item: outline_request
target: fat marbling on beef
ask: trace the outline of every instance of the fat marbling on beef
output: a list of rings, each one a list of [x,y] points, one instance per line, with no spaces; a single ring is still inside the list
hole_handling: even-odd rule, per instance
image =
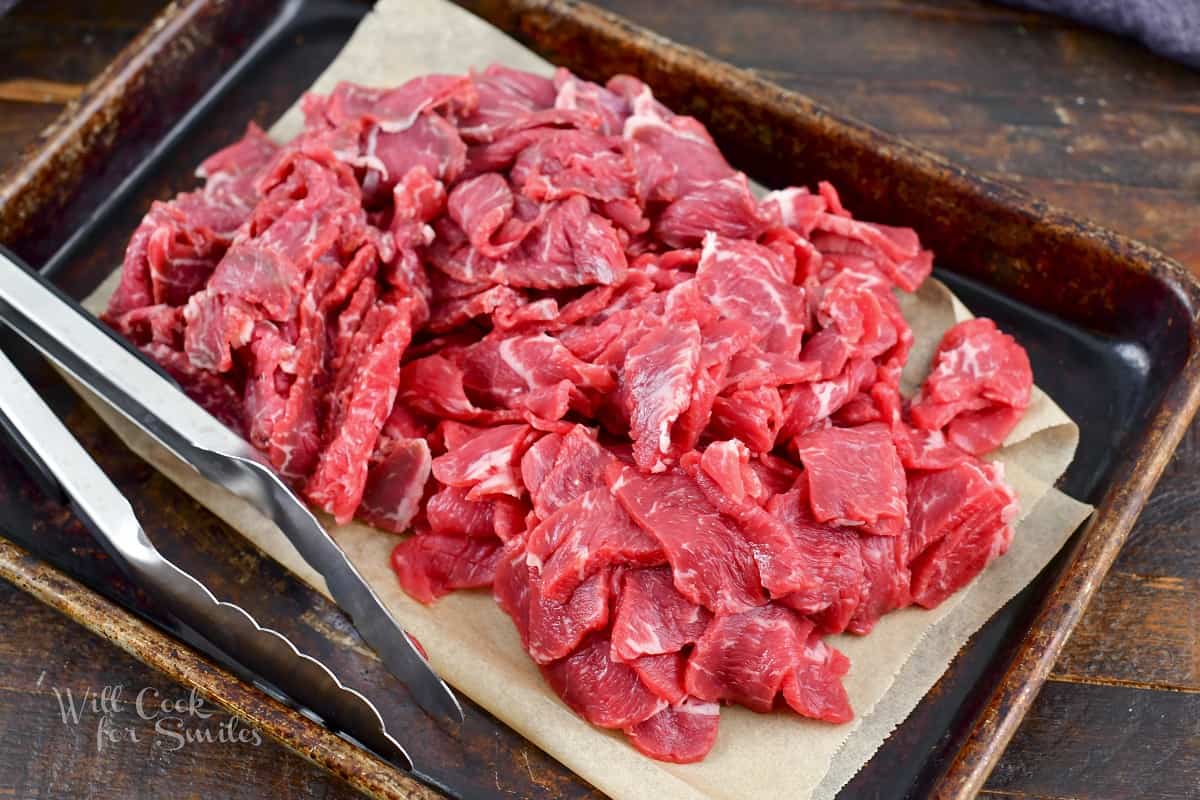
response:
[[[926,382],[910,402],[898,386],[914,338],[893,293],[917,289],[933,261],[913,231],[854,219],[831,185],[783,188],[758,199],[697,120],[670,112],[638,79],[620,75],[600,86],[559,70],[552,79],[496,66],[464,76],[428,75],[389,89],[340,84],[329,94],[304,97],[304,132],[280,145],[256,128],[200,166],[203,187],[153,205],[131,239],[105,321],[172,374],[198,403],[250,440],[307,500],[344,523],[354,517],[400,535],[391,561],[402,588],[426,604],[456,589],[490,589],[554,692],[593,725],[623,730],[632,745],[655,759],[698,761],[715,745],[722,702],[841,723],[853,715],[841,678],[852,665],[824,637],[845,631],[866,635],[884,613],[913,604],[933,608],[1010,547],[1016,502],[1000,468],[979,458],[1002,443],[1029,403],[1033,376],[1024,350],[986,318],[959,323],[945,334]]]

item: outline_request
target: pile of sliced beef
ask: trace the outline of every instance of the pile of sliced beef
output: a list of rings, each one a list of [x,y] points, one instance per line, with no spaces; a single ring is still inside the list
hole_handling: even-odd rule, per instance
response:
[[[622,730],[639,750],[658,759],[686,762],[703,758],[715,741],[721,703],[737,703],[760,713],[779,708],[837,724],[853,716],[841,679],[851,665],[824,637],[843,631],[866,634],[884,613],[913,604],[933,608],[1009,547],[1016,504],[1000,468],[979,458],[1002,442],[1029,403],[1032,377],[1025,351],[986,318],[961,323],[945,334],[920,393],[905,400],[897,387],[914,338],[892,292],[915,290],[930,273],[932,258],[911,230],[854,220],[831,187],[783,189],[758,200],[697,120],[671,113],[638,80],[622,76],[598,86],[561,71],[551,79],[493,66],[470,76],[430,75],[389,90],[342,84],[329,95],[304,98],[305,132],[281,147],[255,128],[201,165],[204,187],[153,206],[133,237],[105,320],[173,375],[198,402],[253,443],[308,501],[344,522],[355,517],[399,535],[392,562],[404,590],[425,603],[456,589],[489,589],[516,625],[525,649],[563,701],[594,725]]]

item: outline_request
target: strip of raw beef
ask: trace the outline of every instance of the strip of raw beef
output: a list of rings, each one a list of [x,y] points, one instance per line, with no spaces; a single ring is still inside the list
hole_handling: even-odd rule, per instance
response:
[[[733,357],[760,337],[752,325],[741,319],[719,319],[711,315],[712,306],[699,300],[693,291],[684,295],[689,298],[685,305],[686,310],[671,308],[672,313],[688,316],[706,317],[701,328],[702,340],[699,359],[686,409],[681,413],[671,431],[671,453],[680,453],[692,450],[697,446],[712,417],[717,396],[727,379],[729,366]],[[668,299],[683,293],[694,284],[668,292]]]
[[[632,112],[626,98],[597,84],[579,79],[562,67],[555,72],[554,82],[557,92],[554,103],[555,108],[564,109],[578,109],[593,112],[601,121],[600,132],[606,135],[616,135],[621,133],[624,121]]]
[[[473,500],[489,495],[502,494],[520,498],[524,490],[519,481],[518,465],[531,431],[530,426],[517,424],[500,426],[485,430],[433,460],[432,471],[437,480],[445,485],[468,488],[467,498]]]
[[[526,501],[500,495],[492,499],[494,533],[501,541],[506,542],[524,533],[529,526],[532,514]]]
[[[425,439],[413,438],[391,443],[384,456],[370,467],[357,514],[365,521],[374,526],[397,533],[405,533],[420,509],[420,505],[431,470],[431,453]]]
[[[795,448],[805,467],[813,515],[817,521],[857,527],[865,533],[896,536],[902,534],[906,526],[905,474],[887,427],[881,424],[870,424],[859,428],[847,429],[828,428],[810,433],[796,440]]]
[[[465,388],[486,403],[511,408],[524,408],[544,419],[560,419],[568,410],[560,401],[572,395],[574,390],[588,390],[603,393],[611,391],[616,385],[608,369],[578,359],[557,340],[545,334],[499,337],[493,334],[473,346],[466,352],[463,363],[463,380]]]
[[[533,499],[536,511],[538,494],[542,485],[553,468],[563,442],[563,436],[556,433],[548,433],[528,447],[520,462],[521,481]]]
[[[252,229],[261,229],[261,234],[238,239],[222,257],[203,290],[191,296],[185,309],[185,350],[195,365],[223,373],[232,367],[231,351],[248,343],[253,322],[260,318],[283,324],[295,319],[302,299],[307,295],[314,266],[342,240],[360,240],[364,215],[358,188],[349,172],[324,155],[321,160],[294,153],[278,160],[269,175],[274,184],[256,208]],[[303,199],[296,202],[292,193],[303,192]]]
[[[712,617],[706,609],[691,602],[677,592],[673,584],[671,569],[664,567],[630,570],[622,577],[611,634],[613,657],[629,663],[642,656],[676,653],[695,641],[703,633]]]
[[[184,321],[181,308],[160,304],[155,304],[135,308],[116,316],[106,317],[105,321],[123,337],[139,345],[144,345],[152,342],[172,348],[177,347],[182,335]]]
[[[321,378],[325,327],[322,318],[307,300],[302,306],[298,345],[289,342],[275,326],[262,322],[256,324],[249,349],[252,368],[245,385],[243,410],[249,422],[247,437],[251,443],[267,454],[272,465],[287,479],[299,482],[311,470],[321,445],[318,414],[313,387]]]
[[[812,194],[807,187],[790,187],[786,189],[772,192],[764,197],[761,204],[762,211],[772,222],[792,230],[807,238],[816,226],[820,214],[827,210],[826,200],[822,196]]]
[[[505,308],[511,313],[528,301],[519,291],[499,285],[467,286],[445,276],[434,283],[429,325],[429,330],[434,333],[445,333],[454,331],[473,319],[494,314],[498,309]],[[449,284],[468,289],[469,293],[458,295],[447,295],[439,293],[440,285]]]
[[[677,763],[693,763],[703,759],[715,743],[718,727],[720,709],[718,704],[687,698],[677,705],[670,706],[646,720],[625,730],[630,742],[642,753],[659,760]]]
[[[556,94],[553,82],[546,78],[493,63],[480,74],[473,75],[472,79],[478,94],[478,103],[473,113],[460,123],[465,135],[474,140],[493,140],[512,128],[515,121],[520,128],[521,121],[531,119],[538,112],[550,109],[554,106]]]
[[[518,413],[506,414],[479,408],[467,397],[463,383],[464,375],[462,367],[454,361],[437,353],[410,362],[403,368],[400,381],[399,400],[415,411],[437,418],[445,418],[463,421],[515,421],[521,417]]]
[[[475,500],[468,499],[468,490],[461,487],[445,486],[429,497],[425,504],[425,517],[431,531],[436,534],[453,535],[481,538],[489,538],[495,535],[495,500],[491,498]]]
[[[309,500],[333,515],[339,523],[349,522],[362,499],[367,477],[367,466],[361,454],[371,452],[384,422],[394,404],[400,378],[399,361],[412,336],[408,307],[402,303],[376,306],[364,321],[364,330],[378,330],[377,334],[364,338],[365,352],[343,383],[344,389],[334,400],[332,431],[336,432],[321,452],[305,487],[305,493]]]
[[[805,328],[807,309],[804,289],[789,282],[784,266],[773,251],[749,241],[728,239],[709,233],[705,237],[697,278],[701,294],[725,316],[743,320],[751,325],[763,337],[762,346],[765,351],[793,357],[799,353]]]
[[[302,110],[310,127],[336,127],[365,118],[378,123],[387,130],[398,131],[412,127],[422,112],[453,103],[463,109],[473,108],[478,102],[475,86],[468,76],[432,74],[414,78],[396,88],[365,87],[348,82],[340,82],[326,98],[312,94],[306,95],[302,103]]]
[[[912,601],[910,590],[911,577],[908,566],[908,541],[906,536],[886,536],[864,535],[858,538],[864,570],[864,582],[858,605],[846,629],[854,633],[862,635],[868,634],[880,617],[889,612],[909,605]]]
[[[677,324],[663,325],[640,339],[626,354],[621,384],[621,394],[625,397],[630,421],[630,435],[633,440],[635,457],[640,467],[650,471],[663,471],[672,460],[671,427],[690,404],[690,395],[699,363],[701,343],[700,328],[693,319]]]
[[[392,567],[406,593],[423,603],[430,603],[454,590],[486,587],[493,584],[502,551],[502,543],[497,539],[487,539],[429,533],[419,533],[397,544],[392,553]]]
[[[785,678],[795,669],[814,624],[788,609],[773,604],[734,614],[718,615],[698,641],[688,662],[685,684],[690,694],[703,700],[735,702],[761,714],[772,710]]]
[[[910,554],[913,601],[927,608],[935,607],[951,594],[964,586],[992,560],[1007,551],[1013,536],[1011,524],[1018,511],[1016,497],[1003,480],[1003,468],[999,465],[967,460],[943,471],[923,473],[912,480],[908,489],[911,507]]]
[[[823,641],[815,632],[808,636],[801,655],[791,673],[785,677],[782,686],[783,697],[791,708],[803,716],[836,724],[847,722],[853,718],[853,710],[840,678],[849,671],[850,663],[846,656]]]
[[[779,438],[786,440],[817,428],[860,392],[869,387],[878,377],[878,371],[873,361],[864,358],[847,361],[842,373],[829,380],[798,384],[788,387],[781,392],[785,418],[778,434]]]
[[[699,459],[700,469],[730,503],[741,505],[748,500],[759,503],[767,499],[764,488],[757,473],[750,465],[751,455],[749,449],[739,440],[713,442],[705,448]]]
[[[853,351],[852,344],[834,327],[818,329],[805,343],[802,353],[803,362],[814,365],[817,372],[815,380],[828,381],[842,374]]]
[[[644,655],[628,662],[637,673],[642,682],[650,691],[670,704],[678,704],[688,697],[684,686],[687,658],[683,652],[653,655]],[[613,653],[614,660],[621,660]]]
[[[731,177],[735,175],[703,125],[693,118],[675,115],[655,100],[648,87],[639,81],[627,80],[620,83],[610,81],[608,89],[616,91],[627,99],[633,112],[624,122],[623,137],[636,145],[632,150],[642,185],[638,191],[645,202],[663,199],[670,201],[685,196],[692,191]]]
[[[826,239],[816,246],[824,253],[847,253],[867,261],[893,284],[906,291],[915,291],[930,273],[932,265],[932,252],[921,249],[917,236],[911,229],[899,228],[851,219],[848,214],[824,213],[818,215],[815,228],[835,235],[843,241],[836,242]],[[823,193],[831,193],[837,205],[836,192],[827,184],[822,184]]]
[[[603,634],[593,634],[581,647],[564,659],[541,667],[542,672],[550,685],[566,704],[594,725],[606,728],[625,729],[645,721],[667,707],[667,703],[648,690],[631,667],[610,659],[610,642]]]
[[[804,503],[804,510],[793,515],[794,519],[782,519],[771,511],[748,499],[734,500],[720,488],[699,465],[695,454],[686,454],[682,464],[712,504],[736,524],[752,547],[763,587],[779,602],[804,614],[828,617],[824,626],[841,628],[853,609],[862,583],[856,543],[849,535],[839,535],[834,526],[822,526],[808,518],[798,518],[799,513],[807,513],[807,499],[803,496],[794,502]]]
[[[807,383],[825,378],[823,365],[816,361],[797,360],[794,355],[786,356],[776,352],[766,352],[755,344],[742,349],[732,358],[724,388],[746,391],[767,387],[778,387],[791,384]],[[842,369],[840,364],[828,377],[835,375]]]
[[[878,420],[890,426],[897,452],[906,470],[943,470],[972,457],[968,453],[948,442],[941,430],[928,431],[913,427],[905,419],[903,403],[897,386],[882,381],[871,388],[868,396],[876,411]]]
[[[797,481],[802,474],[801,468],[785,458],[767,453],[757,453],[751,461],[750,466],[756,473],[768,497],[785,492],[797,485]]]
[[[600,284],[611,285],[622,282],[627,269],[627,262],[618,232],[607,219],[592,212],[586,198],[576,195],[550,204],[538,211],[539,217],[528,233],[502,258],[491,258],[474,249],[462,231],[450,221],[436,227],[440,237],[426,250],[425,255],[434,266],[457,280],[467,283],[503,283],[510,286],[543,289],[558,289]]]
[[[498,555],[492,587],[493,597],[502,610],[512,619],[520,637],[523,649],[528,650],[529,642],[529,624],[531,589],[530,573],[526,561],[525,543],[524,536],[518,535],[504,544]]]
[[[516,159],[510,174],[511,180],[530,199],[542,202],[564,199],[573,195],[581,195],[602,203],[633,202],[636,191],[636,172],[619,138],[601,135],[590,131],[562,130],[541,138],[523,151]],[[640,209],[634,203],[632,211],[640,217]],[[639,227],[645,230],[648,224]]]
[[[673,247],[695,246],[708,236],[717,235],[753,241],[766,229],[766,220],[760,215],[757,203],[743,174],[737,173],[722,179],[693,185],[690,190],[666,207],[655,222],[654,230],[657,237],[666,244]]]
[[[155,203],[136,231],[126,250],[120,283],[110,302],[106,315],[108,322],[118,320],[124,313],[158,303],[182,304],[205,283],[228,245],[202,221],[190,219],[177,204]]]
[[[528,638],[527,651],[532,659],[540,664],[547,664],[569,656],[589,633],[605,628],[609,619],[610,589],[610,571],[606,569],[594,573],[584,580],[562,601],[551,599],[542,591],[542,582],[531,569],[529,580]]]
[[[767,453],[773,449],[783,420],[784,412],[782,399],[778,390],[766,387],[756,389],[735,391],[715,398],[709,425],[709,432],[716,438],[736,438],[746,443],[748,447],[756,453]]]
[[[542,593],[550,599],[565,601],[588,576],[611,564],[628,564],[651,565],[662,563],[667,559],[658,540],[637,527],[605,487],[585,492],[550,515],[529,533],[527,549],[528,565],[540,575]]]
[[[253,207],[259,195],[255,183],[257,178],[276,156],[280,149],[256,123],[250,122],[241,140],[218,151],[206,159],[196,171],[197,176],[205,180],[203,191],[206,198],[213,203],[242,211],[241,218],[245,218]],[[223,226],[214,229],[220,232],[231,232],[234,228]]]
[[[515,198],[506,180],[497,173],[486,173],[459,183],[448,195],[448,213],[464,232],[474,250],[489,258],[501,258],[518,245],[536,221],[536,217],[529,219],[513,219]]]
[[[1030,401],[1033,378],[1028,356],[1023,348],[1010,336],[999,331],[990,319],[978,318],[958,323],[945,333],[935,354],[933,366],[911,407],[911,419],[918,428],[929,430],[944,429],[948,441],[967,452],[982,454],[998,447],[1016,424]]]
[[[526,479],[526,484],[532,494],[534,511],[543,519],[592,489],[608,487],[604,481],[604,470],[616,459],[596,442],[593,432],[583,426],[575,426],[566,434],[558,438],[557,443],[546,447],[555,447],[553,460],[549,467],[536,478],[536,486]]]
[[[611,464],[606,472],[606,478],[620,504],[641,527],[659,541],[672,568],[675,587],[688,600],[718,613],[736,613],[765,603],[753,550],[740,531],[714,508],[692,478],[677,469],[652,476],[620,464]]]
[[[768,503],[767,510],[783,523],[794,538],[786,548],[764,554],[763,560],[769,560],[774,567],[771,571],[786,576],[778,580],[780,588],[788,591],[780,596],[785,604],[802,613],[813,615],[824,632],[839,632],[845,629],[859,604],[865,588],[864,564],[859,535],[853,531],[813,521],[803,487],[776,495]],[[768,571],[760,562],[760,568],[766,575]]]
[[[420,113],[405,127],[365,119],[349,129],[357,132],[356,147],[349,153],[341,152],[348,164],[366,170],[363,185],[364,195],[372,205],[387,197],[409,171],[422,168],[439,181],[452,182],[464,172],[467,160],[467,146],[454,124],[438,114]],[[347,125],[337,133],[346,133]]]
[[[431,448],[444,454],[462,447],[470,441],[483,433],[487,428],[471,425],[449,419],[443,419],[437,423],[429,438]]]
[[[849,347],[849,357],[875,359],[895,346],[899,338],[897,328],[882,305],[894,303],[890,295],[877,293],[857,285],[840,282],[835,278],[826,284],[821,302],[818,307],[818,321],[825,326],[825,330],[834,330]]]

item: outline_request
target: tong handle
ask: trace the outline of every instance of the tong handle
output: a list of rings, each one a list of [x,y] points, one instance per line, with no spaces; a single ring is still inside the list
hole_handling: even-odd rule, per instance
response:
[[[18,460],[27,475],[39,488],[46,497],[56,503],[62,505],[69,503],[69,498],[47,464],[39,456],[36,448],[16,426],[14,422],[5,413],[0,413],[0,434],[9,445],[8,451]],[[0,359],[8,360],[0,350]]]
[[[18,444],[20,453],[37,476],[49,484],[53,494],[65,495],[72,506],[109,550],[122,559],[134,564],[157,557],[141,529],[128,501],[44,401],[7,356],[0,352],[0,414],[5,430]]]

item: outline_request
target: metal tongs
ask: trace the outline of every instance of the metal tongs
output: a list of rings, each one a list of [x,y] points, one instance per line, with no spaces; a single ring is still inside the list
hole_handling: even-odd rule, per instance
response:
[[[54,363],[205,478],[233,491],[275,522],[310,566],[323,576],[331,594],[387,668],[404,683],[419,706],[437,720],[461,724],[463,717],[458,701],[313,514],[279,478],[254,448],[198,406],[170,379],[128,347],[79,306],[0,247],[0,319]],[[0,352],[0,418],[30,465],[41,472],[41,482],[59,486],[98,538],[141,586],[157,597],[187,627],[321,717],[329,726],[358,738],[381,755],[397,757],[411,770],[412,762],[374,703],[341,682],[322,662],[304,654],[280,633],[261,627],[243,608],[218,600],[202,583],[163,557],[145,535],[129,503],[12,364]]]

